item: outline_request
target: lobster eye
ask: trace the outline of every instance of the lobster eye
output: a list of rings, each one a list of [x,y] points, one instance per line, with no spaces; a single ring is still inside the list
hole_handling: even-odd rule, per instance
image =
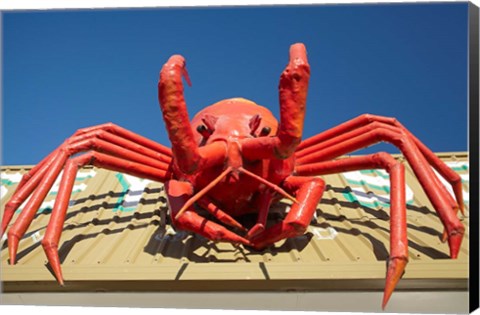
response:
[[[196,129],[204,138],[208,138],[212,133],[205,125],[201,124],[202,125],[198,125]]]
[[[271,128],[267,126],[262,128],[259,136],[266,136],[271,132]]]

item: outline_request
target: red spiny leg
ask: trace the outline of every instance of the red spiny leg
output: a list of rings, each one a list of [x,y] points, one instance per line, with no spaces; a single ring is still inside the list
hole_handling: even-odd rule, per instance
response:
[[[50,167],[40,181],[32,196],[8,233],[8,242],[11,264],[14,264],[19,241],[23,236],[33,220],[38,209],[45,198],[66,162],[69,157],[83,151],[94,150],[106,153],[112,156],[120,157],[126,167],[134,165],[141,165],[148,166],[153,172],[160,171],[166,174],[165,178],[171,177],[171,174],[166,163],[142,154],[126,149],[122,147],[92,136],[92,137],[77,141],[72,141],[72,144],[68,139],[58,150],[58,154]],[[133,175],[134,169],[130,169],[129,173]],[[25,184],[24,188],[29,185],[30,181]]]
[[[92,141],[92,139],[96,139],[103,142],[112,144],[142,155],[149,157],[167,165],[171,162],[171,156],[141,145],[137,143],[127,139],[121,137],[115,134],[111,133],[106,130],[94,130],[78,136],[71,137],[67,142],[72,145],[83,142],[88,141]]]
[[[299,165],[304,164],[317,159],[318,155],[316,152],[320,152],[320,157],[322,153],[322,150],[337,144],[340,144],[354,138],[375,130],[380,129],[390,130],[393,132],[406,135],[403,130],[402,130],[397,127],[378,121],[374,121],[370,123],[339,135],[330,139],[326,139],[309,147],[304,148],[296,153],[297,162]],[[449,202],[451,207],[456,211],[459,209],[459,206],[452,196],[447,191],[445,195]],[[434,176],[432,180],[436,182],[436,185],[442,189],[444,188],[437,176]],[[452,172],[443,162],[439,160],[440,162]],[[461,178],[454,172],[459,179]],[[462,203],[463,205],[463,198]]]
[[[288,176],[285,180],[282,186],[293,194],[299,202],[293,204],[289,212],[283,221],[267,229],[251,239],[253,246],[258,249],[264,248],[280,240],[301,235],[305,232],[315,212],[324,190],[324,180],[314,177]]]
[[[52,164],[43,177],[40,183],[33,193],[31,197],[18,217],[13,225],[8,232],[8,243],[10,260],[10,264],[15,264],[19,241],[23,236],[30,225],[38,209],[48,193],[59,174],[68,156],[63,150],[59,150],[59,153],[56,159]]]
[[[16,190],[17,191],[19,191],[23,185],[27,183],[37,172],[42,170],[47,166],[51,164],[55,157],[57,153],[57,150],[54,150],[46,157],[39,163],[30,170],[24,175],[23,175],[21,180],[18,184]]]
[[[295,44],[290,47],[290,56],[289,63],[280,78],[279,89],[280,113],[280,124],[276,136],[272,137],[262,137],[250,139],[246,139],[241,142],[243,157],[252,160],[278,158],[284,159],[291,156],[300,142],[302,136],[308,86],[310,74],[310,67],[308,63],[306,50],[304,44]]]
[[[89,133],[93,131],[103,130],[109,133],[114,134],[120,137],[135,143],[138,145],[145,147],[171,158],[172,154],[171,150],[165,146],[147,138],[121,127],[112,123],[108,123],[100,125],[81,129],[80,129],[72,136],[80,136],[84,134]]]
[[[373,130],[335,144],[325,148],[320,151],[298,159],[297,161],[299,165],[306,165],[317,162],[325,161],[357,150],[372,145],[381,141],[389,142],[399,148],[406,158],[436,211],[447,231],[451,258],[457,258],[464,232],[464,227],[458,218],[456,209],[452,206],[451,197],[445,187],[441,185],[429,164],[412,139],[403,131],[399,129],[395,131],[390,128],[382,128],[380,127]]]
[[[108,123],[100,125],[77,130],[73,135],[65,141],[63,145],[55,150],[27,173],[23,176],[21,181],[18,185],[15,192],[8,202],[5,206],[4,213],[2,220],[1,233],[5,232],[8,225],[14,213],[23,202],[31,195],[33,191],[38,185],[54,161],[58,158],[59,154],[60,148],[67,145],[74,146],[80,142],[91,141],[95,138],[104,140],[110,143],[150,157],[159,161],[158,166],[164,169],[168,168],[168,165],[171,161],[171,151],[164,146],[151,140],[111,123]]]
[[[388,153],[381,152],[371,155],[347,158],[298,166],[296,170],[299,175],[323,175],[358,170],[381,168],[386,170],[390,175],[390,184],[391,188],[390,199],[390,257],[388,263],[388,267],[382,307],[384,309],[388,301],[403,273],[408,260],[408,241],[407,236],[405,186],[404,165],[397,161]]]
[[[77,171],[82,167],[90,164],[99,167],[157,181],[164,182],[169,178],[169,174],[164,170],[139,163],[128,161],[122,158],[111,156],[94,151],[90,151],[85,154],[68,160],[65,165],[65,167],[60,184],[58,193],[42,243],[46,255],[58,282],[63,286],[63,279],[58,252],[58,246],[65,218]]]
[[[406,134],[411,137],[421,152],[427,160],[439,173],[446,180],[451,184],[460,210],[464,215],[463,191],[461,177],[441,160],[424,144],[399,122],[394,118],[379,116],[368,114],[364,114],[344,123],[305,140],[298,147],[295,155],[298,159],[321,149],[327,142],[332,143],[331,140],[340,138],[340,136],[365,126],[369,125],[372,129],[379,126],[387,127],[387,125],[394,130],[400,129]]]
[[[202,217],[196,213],[192,206],[188,207],[177,219],[176,217],[179,211],[194,194],[193,187],[190,183],[176,180],[170,180],[165,183],[165,186],[170,213],[173,225],[181,229],[193,232],[203,236],[213,241],[220,241],[250,245],[249,241],[218,224],[208,220]]]
[[[58,157],[59,151],[55,149],[49,157],[49,161],[45,161],[44,163],[33,172],[27,173],[22,179],[23,183],[19,184],[16,190],[10,199],[5,205],[0,234],[1,236],[6,231],[7,227],[11,220],[15,212],[20,206],[32,193],[38,185],[55,159]]]

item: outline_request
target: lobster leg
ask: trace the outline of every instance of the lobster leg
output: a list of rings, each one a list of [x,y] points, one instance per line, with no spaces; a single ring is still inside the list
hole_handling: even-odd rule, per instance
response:
[[[288,191],[292,192],[299,201],[298,203],[294,203],[291,208],[285,219],[253,237],[251,241],[255,248],[261,249],[283,239],[298,236],[304,234],[315,212],[324,190],[325,185],[322,179],[314,177],[290,176],[285,179],[282,186]]]
[[[325,161],[368,146],[383,141],[388,142],[399,148],[406,158],[440,218],[447,231],[451,258],[457,258],[464,232],[464,228],[457,216],[455,208],[452,208],[451,198],[448,192],[444,186],[440,184],[427,161],[414,142],[403,130],[394,131],[389,128],[377,128],[325,148],[321,151],[298,159],[299,165],[308,165],[309,163]]]
[[[73,155],[80,152],[94,149],[98,151],[107,153],[113,156],[120,156],[126,164],[136,162],[144,165],[148,165],[151,169],[161,171],[165,173],[166,179],[170,175],[167,164],[139,153],[131,151],[119,146],[110,143],[98,138],[91,137],[77,142],[69,143],[68,141],[59,148],[59,152],[57,157],[42,179],[38,187],[25,207],[8,233],[8,242],[11,264],[14,264],[19,241],[23,236],[31,223],[40,205],[46,196],[65,163],[68,158]]]
[[[52,212],[42,243],[46,256],[59,283],[63,286],[63,279],[58,252],[58,246],[62,230],[69,201],[78,169],[89,164],[99,167],[161,182],[165,182],[169,177],[167,172],[151,166],[129,161],[119,157],[115,157],[94,151],[90,151],[85,154],[68,160],[66,163],[63,175],[61,181],[57,198],[54,205]]]
[[[28,228],[42,202],[51,188],[62,168],[67,158],[67,154],[63,150],[59,150],[59,153],[56,159],[47,171],[40,184],[34,192],[32,196],[27,203],[25,207],[18,217],[13,225],[8,232],[8,243],[10,259],[10,264],[15,264],[17,250],[19,241],[23,236]]]
[[[464,209],[461,177],[451,169],[442,161],[425,145],[397,120],[394,118],[379,116],[369,114],[365,114],[344,123],[305,140],[299,145],[295,157],[300,158],[316,152],[329,143],[339,141],[346,136],[351,138],[355,135],[350,131],[356,131],[357,136],[367,131],[361,127],[366,127],[369,131],[379,127],[389,128],[395,131],[401,130],[412,139],[430,164],[438,171],[441,176],[447,180],[452,186],[457,202],[460,211],[464,214]]]
[[[104,124],[77,130],[77,132],[72,136],[80,136],[93,131],[103,130],[104,131],[113,134],[147,148],[162,154],[168,157],[172,156],[171,150],[167,147],[163,145],[152,140],[121,127],[112,123]]]
[[[45,162],[33,172],[27,173],[22,179],[23,183],[19,184],[19,185],[13,195],[10,199],[5,205],[0,234],[1,236],[6,231],[7,227],[11,220],[15,212],[26,199],[28,198],[38,185],[53,162],[59,154],[58,150],[54,150],[49,156],[49,160]]]
[[[366,125],[327,140],[325,140],[310,147],[305,148],[297,153],[296,156],[298,158],[297,162],[299,165],[307,163],[310,161],[315,161],[317,157],[316,151],[320,151],[333,145],[340,143],[377,129],[384,129],[401,134],[405,132],[397,127],[379,121],[375,121]],[[456,212],[463,207],[463,200],[462,198],[458,204],[454,199],[445,189],[443,185],[435,175],[433,178],[436,186],[444,190],[445,195],[449,202],[452,209]],[[440,163],[451,172],[452,172],[459,178],[460,190],[461,188],[461,181],[460,176],[447,167],[442,161],[437,158]]]
[[[143,155],[147,156],[160,162],[167,165],[171,162],[171,156],[165,154],[144,146],[140,145],[137,143],[117,135],[109,132],[105,130],[94,130],[79,136],[73,137],[68,140],[67,143],[72,144],[88,141],[92,141],[92,139],[96,139],[113,144],[115,145]]]
[[[1,234],[5,231],[14,213],[18,208],[31,194],[38,185],[53,162],[58,156],[61,147],[69,145],[72,146],[78,145],[79,142],[92,141],[93,138],[103,139],[108,142],[150,157],[159,161],[156,166],[166,169],[171,161],[171,153],[169,149],[162,145],[144,137],[111,123],[100,125],[77,130],[73,135],[65,141],[63,145],[55,150],[26,174],[24,175],[15,192],[5,207],[4,214],[2,219]]]
[[[16,191],[18,191],[39,171],[45,170],[45,166],[47,166],[51,164],[55,157],[58,150],[54,150],[46,157],[39,163],[24,175],[23,175],[21,180],[20,181],[17,186]]]
[[[138,150],[137,146],[132,148],[123,145],[121,146],[97,137],[91,137],[86,139],[66,144],[65,148],[70,156],[79,152],[85,151],[89,150],[94,149],[100,152],[105,152],[115,156],[122,156],[128,159],[144,163],[144,164],[159,168],[160,169],[165,171],[169,169],[169,164],[158,159],[150,156],[144,152],[140,153],[132,150]],[[116,138],[113,135],[112,138]]]
[[[178,212],[182,209],[185,204],[194,194],[193,187],[190,183],[176,180],[170,180],[165,183],[165,187],[167,195],[168,204],[170,209],[172,222],[176,227],[193,232],[215,241],[220,241],[250,245],[249,241],[218,224],[204,218],[197,214],[192,206],[188,207],[179,217]]]
[[[299,165],[307,163],[311,161],[315,161],[317,157],[316,151],[320,151],[333,145],[341,143],[366,133],[380,128],[383,129],[390,130],[397,133],[405,133],[397,127],[392,126],[379,121],[375,121],[371,123],[340,135],[321,142],[306,148],[296,153],[297,162]],[[450,203],[451,207],[457,211],[459,207],[457,203],[449,193],[446,193],[446,197],[447,197]],[[442,187],[440,188],[444,188],[436,176],[432,179],[438,184],[435,184]],[[452,172],[460,179],[459,175],[454,172],[450,169],[440,160],[438,161],[442,164]],[[463,206],[463,199],[461,199],[460,208]]]
[[[357,170],[381,168],[386,170],[390,175],[391,194],[390,236],[390,257],[388,261],[388,267],[382,307],[384,309],[388,301],[403,273],[408,260],[408,241],[407,236],[405,188],[404,165],[397,161],[388,153],[381,152],[376,154],[359,157],[354,157],[324,162],[314,163],[297,167],[297,173],[300,175],[322,175],[338,173]]]
[[[131,145],[127,148],[137,148],[141,150],[142,146],[148,148],[153,151],[156,151],[156,156],[152,156],[168,163],[171,161],[171,153],[170,149],[145,137],[139,135],[112,123],[107,123],[105,124],[89,127],[77,130],[69,139],[68,142],[73,142],[89,138],[93,135],[100,138],[108,137],[109,134],[118,136],[117,139],[129,141]],[[23,176],[20,182],[17,186],[17,191],[27,182],[32,178],[37,171],[42,170],[45,165],[51,164],[57,153],[57,150],[55,150]],[[125,146],[125,142],[116,144]]]
[[[290,157],[297,147],[301,140],[303,129],[309,78],[310,76],[310,67],[308,63],[306,50],[304,44],[295,44],[290,47],[290,56],[289,63],[280,78],[279,89],[280,113],[280,122],[277,134],[273,137],[262,137],[250,139],[244,139],[241,143],[243,157],[252,160],[277,158],[284,159]]]

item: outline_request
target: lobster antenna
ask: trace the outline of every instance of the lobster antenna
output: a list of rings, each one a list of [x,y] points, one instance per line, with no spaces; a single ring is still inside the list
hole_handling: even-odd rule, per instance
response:
[[[277,185],[274,184],[251,172],[247,170],[242,167],[239,167],[239,171],[240,171],[253,178],[259,181],[275,191],[276,192],[296,203],[300,203],[299,202],[296,198],[289,194],[284,190]]]
[[[229,166],[216,178],[196,194],[189,199],[178,212],[175,217],[175,220],[179,220],[178,219],[184,211],[185,211],[190,207],[197,201],[202,197],[219,182],[227,175],[232,171],[232,167],[230,166]]]
[[[217,184],[233,170],[233,166],[229,166],[217,177],[201,190],[196,194],[189,199],[187,201],[178,212],[175,216],[176,221],[183,213]],[[241,167],[237,170],[259,181],[283,196],[291,200],[296,203],[299,203],[297,199],[278,186]]]

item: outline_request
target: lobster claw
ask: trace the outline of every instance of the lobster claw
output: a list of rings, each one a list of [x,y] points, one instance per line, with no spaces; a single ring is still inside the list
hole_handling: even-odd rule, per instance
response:
[[[267,137],[248,139],[242,140],[242,152],[244,157],[249,160],[267,159],[276,158],[285,159],[291,156],[301,141],[305,116],[306,102],[310,72],[310,67],[308,63],[306,49],[303,44],[299,43],[290,46],[289,62],[281,75],[279,85],[280,118],[280,122],[277,133],[274,137]],[[271,130],[263,130],[262,134],[268,134]]]
[[[200,159],[197,143],[195,141],[188,114],[183,92],[182,75],[190,86],[191,84],[190,79],[186,67],[186,63],[184,57],[180,55],[172,55],[162,69],[158,84],[158,97],[163,116],[172,146],[172,152],[174,157],[178,164],[178,166],[185,174],[191,174],[197,170]]]

